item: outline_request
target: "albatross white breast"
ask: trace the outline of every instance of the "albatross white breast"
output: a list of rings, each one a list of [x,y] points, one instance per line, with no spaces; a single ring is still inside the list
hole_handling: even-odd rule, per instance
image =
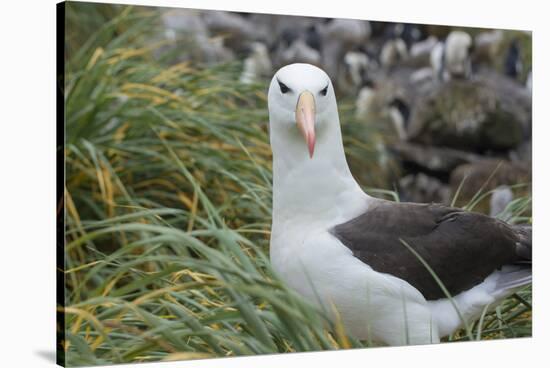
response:
[[[332,318],[339,318],[350,335],[391,345],[432,343],[460,328],[462,324],[457,309],[465,320],[477,319],[487,304],[494,304],[531,280],[531,228],[509,225],[491,217],[433,204],[396,203],[373,198],[364,193],[352,176],[345,157],[334,89],[328,75],[317,67],[306,64],[291,64],[280,69],[271,80],[268,97],[270,124],[270,137],[273,154],[273,216],[270,255],[273,266],[283,280],[309,300],[323,308]],[[453,304],[410,248],[429,264],[452,295]]]

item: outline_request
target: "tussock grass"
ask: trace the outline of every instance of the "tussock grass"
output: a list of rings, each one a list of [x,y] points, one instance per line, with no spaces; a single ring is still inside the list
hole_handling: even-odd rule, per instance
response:
[[[106,5],[69,3],[66,72],[66,192],[65,307],[66,323],[65,360],[69,366],[322,350],[369,346],[346,336],[342,326],[331,326],[326,316],[284,285],[271,270],[268,255],[271,203],[271,160],[267,128],[265,84],[246,86],[237,83],[241,62],[206,67],[199,64],[171,63],[169,55],[156,59],[152,53],[164,44],[155,39],[158,15],[154,10]],[[488,313],[473,331],[476,339],[530,336],[530,288],[503,303],[495,313]],[[372,138],[349,148],[350,160],[374,157],[363,178],[372,178],[371,185],[384,185],[376,168],[374,141],[384,134],[364,126]],[[342,121],[349,121],[348,131],[355,129],[351,102],[341,104]],[[396,195],[390,191],[372,190],[383,195]],[[459,332],[452,340],[464,338]]]

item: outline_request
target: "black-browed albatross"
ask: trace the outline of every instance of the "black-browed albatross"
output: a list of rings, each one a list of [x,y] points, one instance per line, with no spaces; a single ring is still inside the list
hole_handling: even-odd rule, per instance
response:
[[[486,306],[495,304],[521,286],[531,282],[531,228],[513,226],[484,215],[435,204],[396,203],[371,197],[362,190],[352,176],[345,157],[334,89],[328,75],[317,67],[307,64],[291,64],[280,69],[272,79],[268,95],[270,138],[273,154],[273,215],[270,256],[274,269],[292,288],[342,322],[347,333],[359,339],[368,339],[389,345],[432,343],[460,328],[463,320],[470,321],[479,317]],[[452,296],[448,298],[419,257],[429,265]]]

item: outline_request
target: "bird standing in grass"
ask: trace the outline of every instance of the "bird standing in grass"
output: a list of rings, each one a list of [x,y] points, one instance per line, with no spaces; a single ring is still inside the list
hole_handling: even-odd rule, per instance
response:
[[[328,75],[322,70],[309,64],[291,64],[280,69],[274,76],[269,87],[268,100],[270,123],[270,138],[273,155],[273,218],[270,249],[271,262],[284,281],[313,303],[318,305],[336,321],[341,321],[347,333],[359,339],[370,340],[389,345],[434,343],[480,316],[487,305],[493,306],[518,288],[531,282],[531,228],[514,226],[484,215],[435,204],[396,203],[371,197],[363,191],[353,177],[346,161],[334,89]]]

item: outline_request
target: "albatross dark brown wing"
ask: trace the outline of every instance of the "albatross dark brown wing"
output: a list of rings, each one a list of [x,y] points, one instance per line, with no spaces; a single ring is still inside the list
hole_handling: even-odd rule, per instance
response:
[[[429,272],[415,255],[400,242],[400,238],[413,248],[431,267],[452,295],[465,291],[480,283],[490,274],[502,266],[531,260],[531,229],[512,226],[491,217],[481,214],[435,204],[397,203],[379,200],[365,213],[345,223],[338,225],[331,229],[331,233],[353,252],[355,256],[378,272],[387,273],[405,280],[420,291],[426,299],[433,300],[446,297],[444,293]]]

